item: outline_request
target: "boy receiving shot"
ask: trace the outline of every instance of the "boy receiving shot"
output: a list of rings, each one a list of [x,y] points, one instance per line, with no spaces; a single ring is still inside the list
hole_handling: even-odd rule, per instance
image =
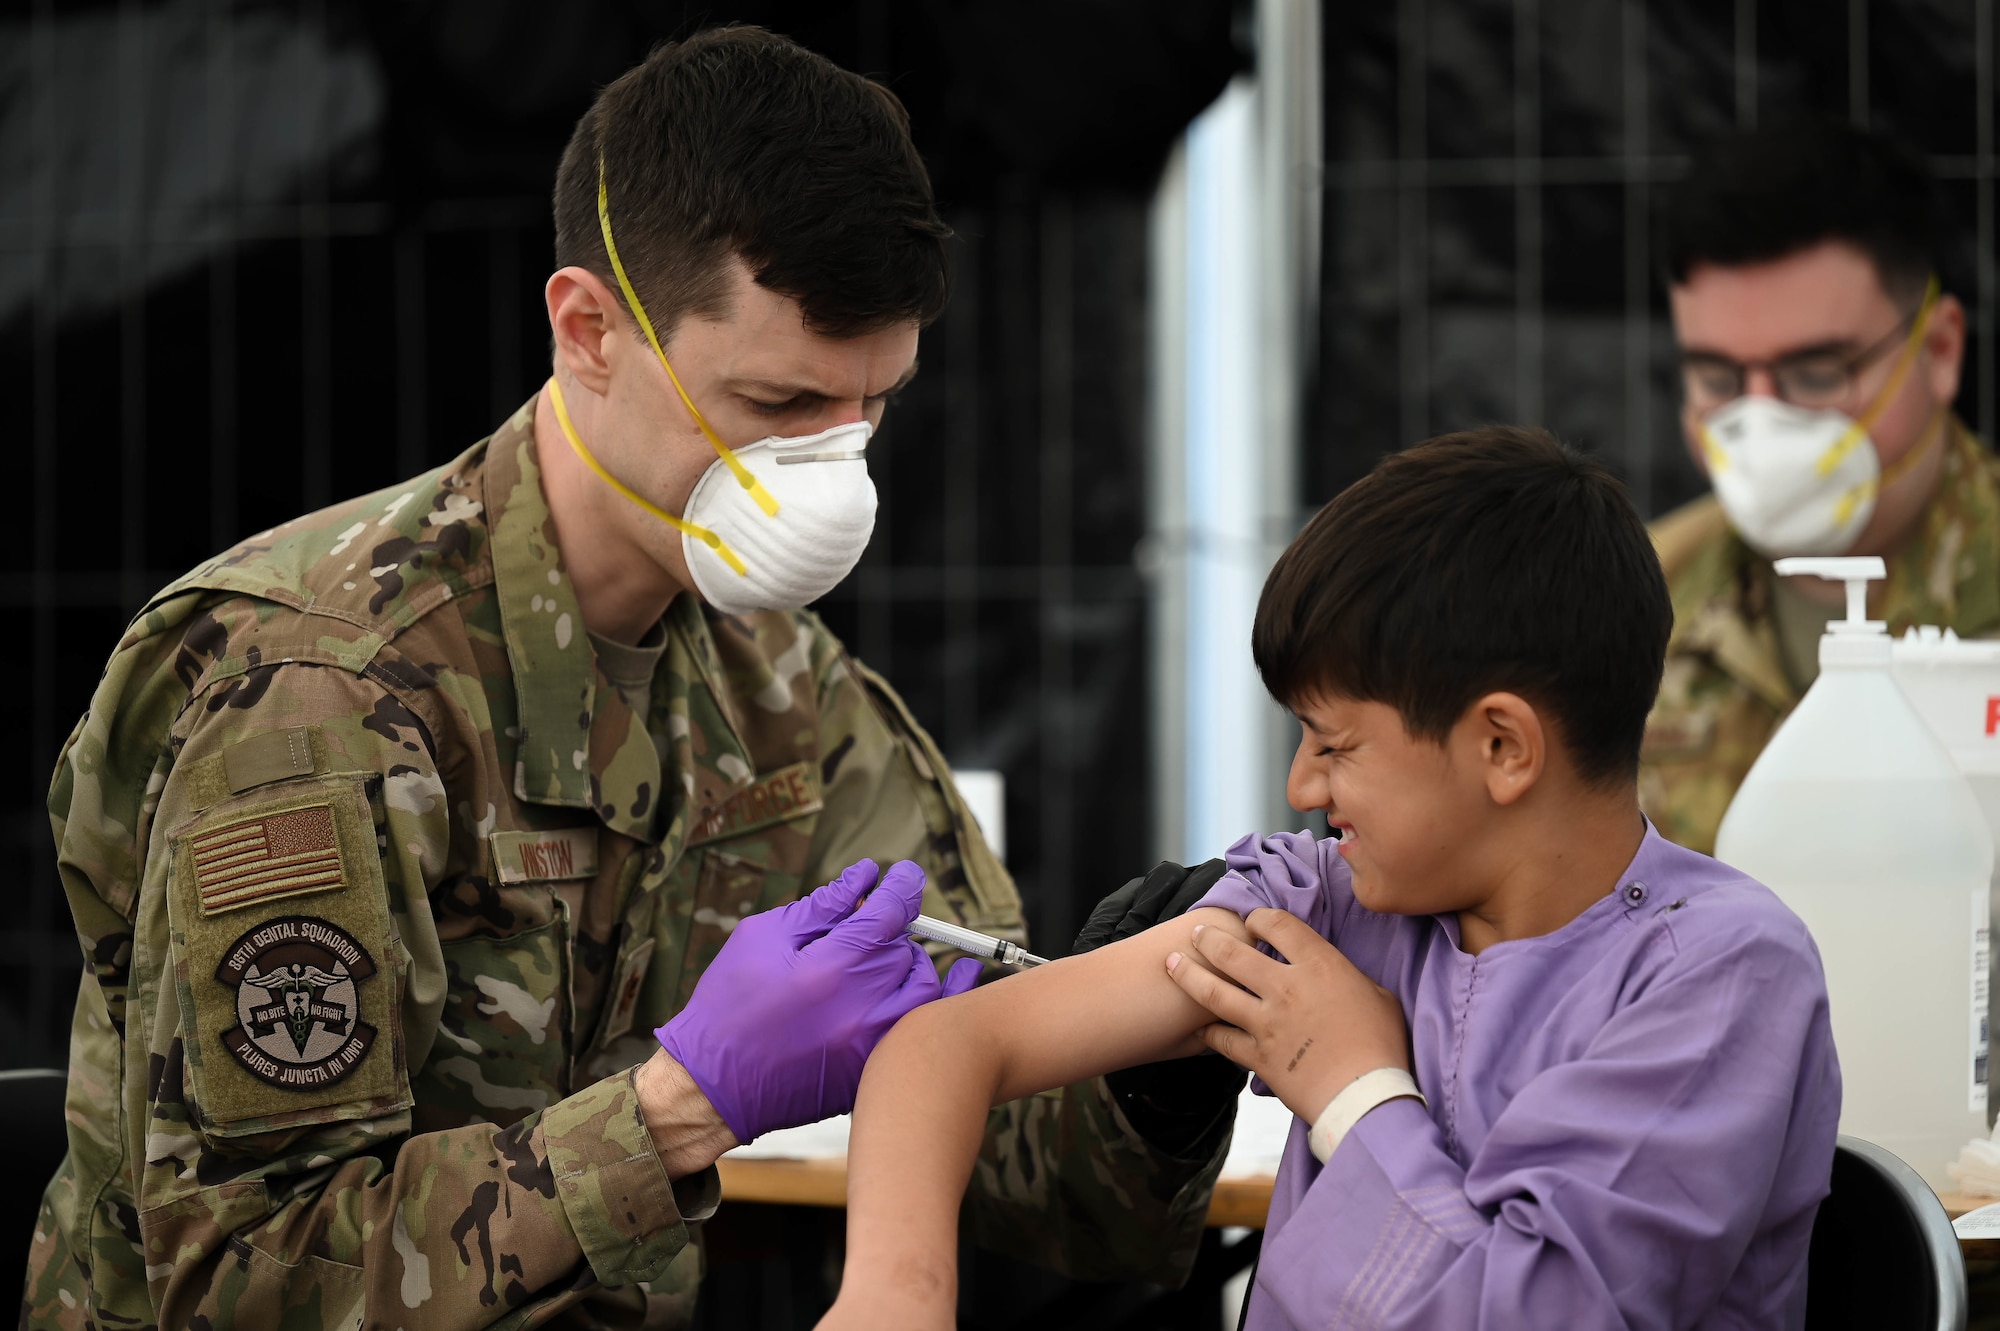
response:
[[[916,1009],[875,1050],[860,1087],[850,1154],[849,1244],[842,1293],[822,1327],[948,1328],[955,1323],[957,1215],[989,1105],[1127,1066],[1212,1048],[1251,1068],[1297,1116],[1279,1175],[1247,1318],[1249,1327],[1799,1327],[1810,1229],[1829,1179],[1841,1095],[1821,967],[1808,933],[1768,890],[1724,865],[1664,841],[1641,817],[1634,784],[1642,727],[1660,679],[1672,614],[1658,560],[1623,490],[1603,469],[1541,433],[1495,428],[1448,436],[1395,455],[1319,513],[1273,568],[1257,611],[1252,647],[1265,684],[1302,724],[1287,795],[1297,809],[1323,809],[1340,838],[1249,836],[1228,850],[1229,872],[1192,912],[1124,941]]]

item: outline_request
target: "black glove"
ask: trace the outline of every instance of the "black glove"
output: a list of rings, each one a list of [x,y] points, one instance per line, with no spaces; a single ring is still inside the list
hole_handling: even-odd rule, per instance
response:
[[[1219,1054],[1207,1053],[1143,1065],[1108,1074],[1107,1082],[1131,1125],[1150,1145],[1168,1155],[1184,1157],[1194,1154],[1227,1118],[1247,1079],[1246,1071]],[[1144,877],[1133,879],[1098,903],[1074,942],[1072,956],[1126,938],[1185,913],[1211,889],[1227,869],[1222,859],[1213,859],[1191,868],[1163,861]]]

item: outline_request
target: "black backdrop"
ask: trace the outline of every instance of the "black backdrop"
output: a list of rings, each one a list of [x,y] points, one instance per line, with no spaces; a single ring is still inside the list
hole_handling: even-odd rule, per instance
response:
[[[1323,280],[1318,368],[1302,474],[1306,499],[1322,503],[1383,453],[1435,433],[1488,421],[1542,422],[1620,469],[1642,511],[1657,515],[1704,489],[1677,433],[1678,379],[1651,225],[1660,191],[1684,173],[1690,153],[1716,136],[1804,110],[1845,118],[1899,138],[1930,159],[1959,232],[1943,276],[1973,317],[1960,409],[1989,441],[1994,437],[1994,0],[1394,0],[1374,6],[1327,5]]]
[[[0,877],[12,895],[0,932],[0,1065],[62,1064],[79,960],[54,870],[43,797],[51,765],[126,621],[150,592],[211,552],[275,522],[436,464],[488,432],[547,377],[542,290],[552,243],[546,203],[560,149],[595,91],[662,40],[717,20],[760,22],[889,83],[904,98],[958,242],[956,300],[920,348],[924,370],[870,452],[884,507],[865,563],[819,607],[839,635],[897,683],[958,766],[1002,768],[1010,779],[1008,841],[1036,938],[1066,944],[1087,905],[1144,864],[1143,589],[1130,563],[1142,515],[1145,202],[1168,145],[1242,61],[1227,0],[682,4],[626,0],[470,0],[361,4],[324,0],[122,2],[13,5],[0,22],[0,394],[12,405],[14,538],[0,546],[0,605],[18,628],[0,693]]]

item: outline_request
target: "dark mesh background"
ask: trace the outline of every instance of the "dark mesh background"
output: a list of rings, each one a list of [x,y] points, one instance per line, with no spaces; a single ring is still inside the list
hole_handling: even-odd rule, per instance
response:
[[[607,0],[347,4],[301,0],[183,0],[161,4],[13,4],[0,19],[0,391],[14,407],[16,538],[0,549],[0,604],[20,627],[0,700],[9,756],[0,766],[0,861],[16,902],[0,929],[0,1065],[62,1064],[80,960],[55,871],[43,798],[50,769],[124,625],[146,596],[210,553],[276,522],[437,464],[475,442],[538,388],[549,368],[541,289],[551,265],[547,198],[562,145],[595,90],[666,38],[724,18],[764,23],[892,84],[907,103],[958,243],[957,298],[921,345],[922,374],[891,414],[871,460],[884,505],[865,563],[819,607],[839,635],[897,684],[958,766],[1002,768],[1010,780],[1008,844],[1036,937],[1062,951],[1090,903],[1137,870],[1148,850],[1143,590],[1130,555],[1143,530],[1145,219],[1151,184],[1173,138],[1239,65],[1227,0],[1010,3],[689,4]]]

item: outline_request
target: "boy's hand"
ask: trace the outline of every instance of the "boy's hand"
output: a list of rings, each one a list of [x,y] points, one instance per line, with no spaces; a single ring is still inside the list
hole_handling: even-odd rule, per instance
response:
[[[1270,958],[1221,930],[1196,926],[1192,946],[1209,971],[1174,952],[1166,961],[1171,976],[1189,996],[1220,1020],[1201,1031],[1207,1045],[1239,1064],[1251,1068],[1296,1115],[1311,1124],[1338,1092],[1360,1075],[1384,1067],[1409,1068],[1407,1027],[1398,999],[1359,971],[1342,953],[1297,917],[1275,909],[1261,907],[1244,920],[1253,939],[1267,943],[1286,960]]]

